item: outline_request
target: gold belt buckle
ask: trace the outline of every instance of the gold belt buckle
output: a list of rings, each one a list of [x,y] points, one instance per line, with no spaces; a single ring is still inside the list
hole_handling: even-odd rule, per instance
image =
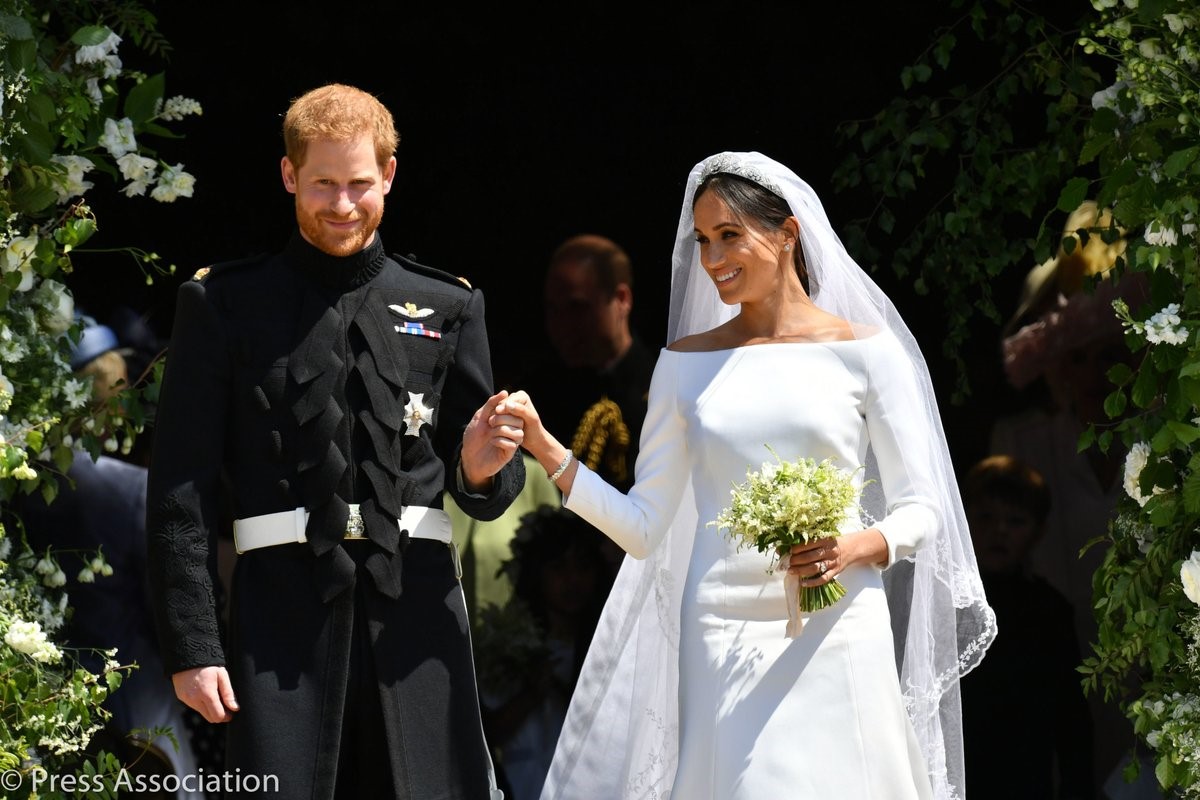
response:
[[[366,539],[365,526],[357,504],[349,504],[349,512],[344,539],[349,540],[359,540]]]

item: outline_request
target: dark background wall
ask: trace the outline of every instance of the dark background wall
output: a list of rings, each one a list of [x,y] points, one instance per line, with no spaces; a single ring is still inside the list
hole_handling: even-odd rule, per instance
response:
[[[79,256],[72,284],[80,302],[99,316],[118,301],[145,311],[162,335],[169,334],[175,287],[199,266],[278,248],[293,230],[292,199],[279,184],[280,120],[291,98],[323,82],[353,83],[377,95],[394,112],[401,135],[397,183],[389,196],[381,231],[388,248],[466,278],[485,292],[498,381],[543,344],[540,280],[547,257],[559,241],[580,231],[606,234],[628,249],[636,270],[634,324],[652,345],[663,345],[670,256],[686,175],[693,164],[718,150],[759,150],[791,166],[823,196],[834,224],[860,213],[868,199],[834,195],[830,173],[847,151],[833,136],[838,122],[870,116],[899,90],[898,71],[930,43],[934,25],[951,17],[945,3],[728,3],[669,8],[650,2],[630,10],[607,4],[561,4],[535,13],[518,4],[472,8],[456,4],[294,2],[282,4],[211,0],[153,6],[174,52],[165,65],[168,93],[199,99],[205,112],[173,126],[185,139],[150,142],[170,164],[181,160],[197,180],[194,197],[163,205],[146,198],[112,198],[99,185],[94,202],[101,226],[95,247],[137,244],[160,253],[180,271],[149,286],[114,256]],[[996,326],[980,328],[976,400],[958,408],[949,404],[950,366],[940,353],[941,298],[915,296],[884,270],[875,279],[891,292],[922,343],[943,398],[943,410],[960,469],[981,453],[991,416],[1005,397],[996,361]],[[1011,307],[1020,275],[997,293]],[[131,42],[120,53],[129,67],[140,63]]]

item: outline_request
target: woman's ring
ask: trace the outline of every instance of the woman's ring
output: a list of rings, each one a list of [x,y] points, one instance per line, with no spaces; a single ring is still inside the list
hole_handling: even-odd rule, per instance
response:
[[[818,561],[817,564],[818,570],[818,574],[824,575],[827,570],[827,564],[823,561]]]

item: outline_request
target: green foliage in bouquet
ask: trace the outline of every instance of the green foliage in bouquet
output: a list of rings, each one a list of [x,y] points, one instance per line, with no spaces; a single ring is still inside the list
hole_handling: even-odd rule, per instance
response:
[[[860,491],[855,485],[852,473],[838,467],[828,459],[817,462],[812,458],[785,462],[771,447],[766,446],[777,461],[763,463],[758,470],[747,470],[747,481],[734,485],[731,491],[731,503],[709,524],[724,532],[740,546],[754,547],[758,552],[770,552],[773,557],[771,572],[776,568],[780,559],[786,558],[792,546],[840,535],[840,527],[858,506]],[[836,579],[815,587],[800,586],[798,597],[800,610],[808,612],[828,607],[846,594],[844,587]]]

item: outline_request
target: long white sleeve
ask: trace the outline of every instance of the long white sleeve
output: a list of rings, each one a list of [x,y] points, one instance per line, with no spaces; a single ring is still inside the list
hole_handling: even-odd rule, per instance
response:
[[[564,505],[602,531],[634,558],[643,559],[659,544],[674,516],[688,477],[689,463],[685,420],[679,412],[678,395],[679,359],[659,356],[649,390],[647,415],[643,426],[635,469],[635,484],[626,496],[580,463],[570,494],[564,498]]]
[[[911,554],[935,534],[940,520],[936,488],[930,484],[932,480],[930,443],[932,434],[924,424],[924,415],[916,413],[924,401],[910,364],[898,342],[890,335],[878,335],[879,346],[871,350],[868,370],[869,382],[866,400],[866,416],[869,436],[879,467],[881,484],[887,503],[887,516],[875,523],[888,544],[888,566]]]

